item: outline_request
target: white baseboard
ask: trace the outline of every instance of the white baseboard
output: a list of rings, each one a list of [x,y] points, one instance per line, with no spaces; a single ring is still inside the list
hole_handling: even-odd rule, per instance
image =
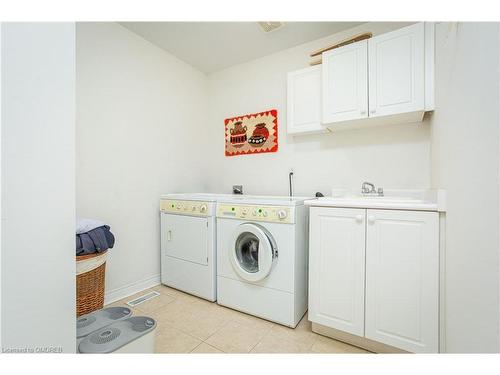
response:
[[[136,282],[105,292],[104,305],[110,304],[119,300],[137,293],[149,288],[159,285],[161,283],[160,274],[153,276]]]

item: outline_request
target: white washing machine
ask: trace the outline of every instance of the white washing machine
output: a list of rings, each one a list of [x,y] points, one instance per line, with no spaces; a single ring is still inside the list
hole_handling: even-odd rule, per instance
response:
[[[229,200],[219,199],[217,206],[217,302],[222,305],[294,328],[307,311],[308,269],[308,208],[302,204],[308,198],[288,197],[244,197]]]
[[[161,282],[166,285],[211,301],[216,301],[216,200],[221,197],[230,197],[230,195],[214,194],[199,194],[170,194],[161,196],[160,202],[161,220]]]

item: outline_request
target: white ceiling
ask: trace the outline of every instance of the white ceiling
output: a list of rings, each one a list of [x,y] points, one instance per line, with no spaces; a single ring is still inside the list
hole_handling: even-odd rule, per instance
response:
[[[363,22],[286,22],[283,27],[269,33],[263,32],[257,22],[121,22],[120,24],[205,73],[210,73],[251,60],[350,28],[358,25]]]

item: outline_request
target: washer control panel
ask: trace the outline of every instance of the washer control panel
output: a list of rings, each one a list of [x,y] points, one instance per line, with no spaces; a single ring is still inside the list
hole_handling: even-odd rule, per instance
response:
[[[256,221],[286,223],[294,223],[295,218],[293,208],[281,206],[272,206],[262,205],[262,206],[238,204],[222,203],[217,204],[217,217],[225,218],[246,219]]]
[[[160,199],[160,212],[170,213],[193,216],[211,216],[213,211],[212,206],[213,206],[212,202],[196,201],[176,200],[164,199]]]

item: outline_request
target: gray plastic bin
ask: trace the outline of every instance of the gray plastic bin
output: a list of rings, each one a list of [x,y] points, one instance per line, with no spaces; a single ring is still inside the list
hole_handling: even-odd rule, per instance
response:
[[[79,317],[77,321],[77,353],[79,343],[88,335],[120,320],[128,318],[132,315],[132,309],[125,307],[108,307]]]
[[[154,351],[156,322],[153,318],[142,316],[132,317],[114,323],[89,335],[82,340],[79,345],[79,353],[153,353]]]

